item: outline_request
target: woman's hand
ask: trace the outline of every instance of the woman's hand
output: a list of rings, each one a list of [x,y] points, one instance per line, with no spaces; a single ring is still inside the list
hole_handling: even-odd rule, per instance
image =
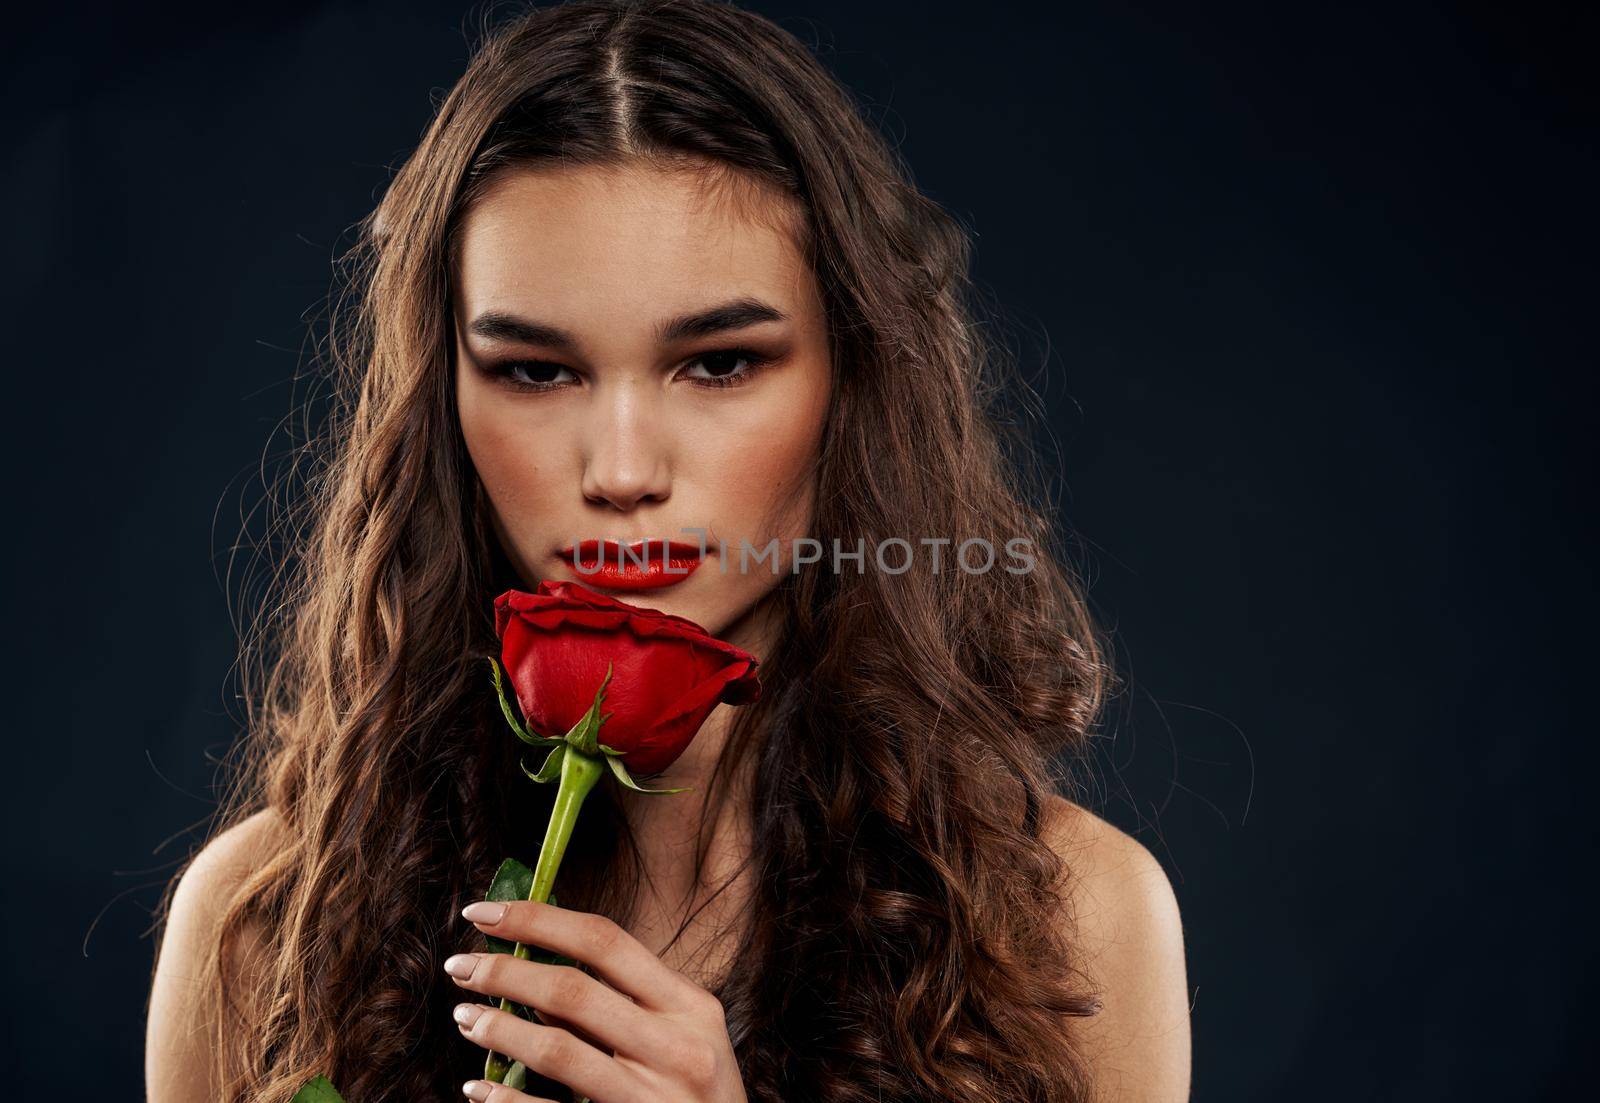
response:
[[[575,967],[532,962],[506,953],[458,954],[443,965],[460,986],[495,999],[504,997],[579,1029],[586,1038],[561,1027],[532,1022],[494,1007],[468,1002],[457,1006],[454,1019],[467,1039],[521,1062],[531,1071],[561,1082],[597,1103],[745,1103],[746,1098],[720,1002],[709,992],[670,967],[616,923],[602,916],[532,901],[503,903],[483,901],[468,906],[461,913],[487,935],[553,950],[588,965],[605,983]],[[525,1103],[535,1098],[503,1085],[475,1079],[464,1086],[464,1094],[480,1103]]]

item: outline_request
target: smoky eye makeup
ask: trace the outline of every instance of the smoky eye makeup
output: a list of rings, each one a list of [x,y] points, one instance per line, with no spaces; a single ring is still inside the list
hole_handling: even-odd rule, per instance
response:
[[[686,376],[689,382],[717,389],[722,389],[744,385],[779,358],[775,355],[764,354],[745,347],[734,347],[703,352],[685,364],[685,371],[699,364],[722,373],[703,376]],[[743,369],[738,369],[740,364],[745,365]]]
[[[706,350],[682,362],[675,372],[676,378],[689,385],[711,390],[724,390],[741,386],[782,357],[743,346],[732,346]],[[556,391],[572,386],[577,380],[574,370],[555,361],[524,357],[492,357],[480,362],[480,370],[499,383],[517,392],[536,393]],[[562,373],[574,378],[562,380]]]
[[[555,379],[546,379],[541,376],[560,374],[571,370],[561,365],[546,361],[523,359],[492,360],[483,364],[481,370],[493,379],[513,389],[533,392],[560,389],[564,384]]]

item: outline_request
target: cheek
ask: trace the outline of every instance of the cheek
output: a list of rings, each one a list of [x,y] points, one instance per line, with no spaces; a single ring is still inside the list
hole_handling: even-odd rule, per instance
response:
[[[504,404],[482,399],[470,388],[463,388],[458,397],[463,439],[474,466],[499,517],[514,535],[526,529],[530,520],[547,515],[541,495],[548,494],[552,481],[546,466],[550,458],[549,435],[532,431],[527,420],[511,416]]]
[[[714,483],[717,487],[724,521],[737,523],[752,538],[801,534],[809,519],[816,456],[826,410],[826,384],[805,379],[803,385],[773,388],[749,405],[736,425],[729,425],[716,436]]]

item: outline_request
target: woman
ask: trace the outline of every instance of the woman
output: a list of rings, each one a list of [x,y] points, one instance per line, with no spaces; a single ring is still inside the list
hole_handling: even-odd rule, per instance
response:
[[[595,1],[530,11],[486,40],[363,229],[357,311],[334,329],[345,404],[326,432],[326,459],[292,522],[297,570],[249,644],[275,655],[255,693],[248,756],[211,840],[173,889],[151,995],[147,1072],[150,1103],[281,1102],[324,1071],[352,1102],[590,1097],[597,1103],[693,1100],[1183,1100],[1188,1089],[1189,1042],[1181,930],[1170,884],[1144,847],[1062,796],[1054,764],[1082,749],[1112,677],[1083,598],[1016,477],[987,406],[995,359],[971,324],[965,234],[927,198],[804,46],[765,19],[718,3]],[[561,577],[689,619],[761,657],[761,700],[713,712],[686,753],[649,786],[694,788],[668,798],[597,786],[560,869],[559,908],[513,905],[495,926],[462,918],[506,855],[536,855],[554,787],[528,783],[484,675],[495,595]],[[672,585],[637,593],[571,559],[589,541],[704,541],[707,559]],[[473,955],[489,932],[576,957],[582,970]],[[528,1093],[470,1078],[492,1047],[530,1066]],[[536,1023],[494,1009],[502,995],[537,1009]]]

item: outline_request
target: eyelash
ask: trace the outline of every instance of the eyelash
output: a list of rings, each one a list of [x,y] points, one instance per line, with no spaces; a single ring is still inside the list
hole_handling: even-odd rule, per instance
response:
[[[692,364],[714,357],[723,356],[745,361],[748,365],[745,371],[734,375],[691,379],[693,384],[714,389],[725,389],[742,385],[774,359],[743,347],[733,347],[705,351],[687,362]],[[514,375],[515,369],[541,365],[549,365],[560,368],[566,367],[539,360],[512,360],[486,366],[487,372],[514,389],[529,392],[540,392],[561,389],[569,384],[548,382],[540,383],[519,379]]]

